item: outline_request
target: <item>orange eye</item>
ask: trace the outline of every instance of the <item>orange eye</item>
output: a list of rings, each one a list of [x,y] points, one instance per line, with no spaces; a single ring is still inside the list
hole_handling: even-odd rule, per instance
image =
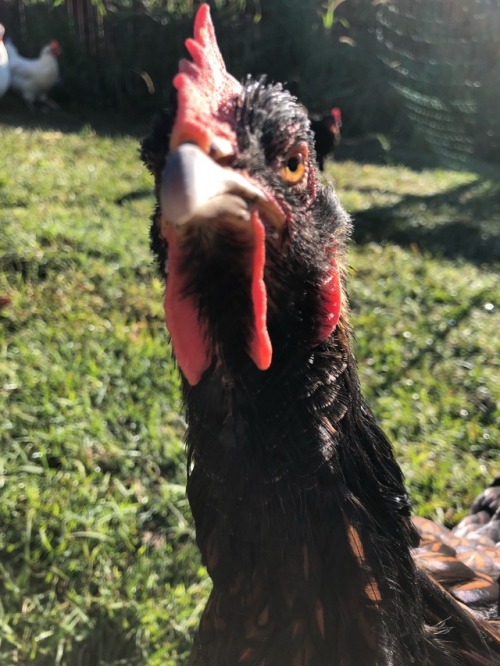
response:
[[[282,178],[288,183],[293,185],[299,183],[306,173],[307,150],[307,146],[305,143],[301,143],[290,151],[285,159],[280,171]]]

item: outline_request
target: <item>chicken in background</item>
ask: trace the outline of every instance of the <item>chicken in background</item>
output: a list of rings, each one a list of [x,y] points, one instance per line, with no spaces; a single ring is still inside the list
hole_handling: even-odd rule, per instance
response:
[[[320,171],[324,171],[324,164],[325,160],[329,155],[333,155],[341,140],[341,134],[340,130],[342,123],[341,110],[337,107],[332,108],[328,113],[322,114],[312,114],[300,100],[301,98],[300,83],[298,79],[291,79],[284,86],[299,103],[309,118],[314,137],[314,144],[317,161]]]
[[[5,32],[4,26],[0,23],[0,97],[2,97],[8,89],[10,84],[10,77],[9,58],[6,47],[4,43],[3,39]]]
[[[318,164],[320,171],[324,171],[324,162],[327,157],[333,154],[341,139],[340,129],[342,125],[341,112],[338,107],[334,107],[326,114],[320,117],[310,116],[311,128],[314,134],[314,140]]]
[[[60,72],[57,58],[62,53],[58,40],[52,40],[49,44],[43,47],[38,58],[34,59],[29,59],[20,55],[17,49],[9,40],[6,44],[11,74],[11,87],[20,94],[31,108],[38,101],[54,106],[53,102],[48,99],[47,94],[59,80]]]

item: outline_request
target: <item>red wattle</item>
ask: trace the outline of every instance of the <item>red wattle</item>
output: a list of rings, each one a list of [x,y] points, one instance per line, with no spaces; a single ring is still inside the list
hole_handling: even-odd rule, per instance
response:
[[[206,335],[206,330],[198,315],[198,305],[193,297],[183,297],[185,282],[180,270],[181,253],[178,244],[175,230],[170,227],[167,232],[169,271],[166,283],[166,290],[164,302],[164,308],[166,324],[171,336],[173,351],[182,372],[189,384],[196,385],[210,365],[211,357]]]
[[[265,370],[269,368],[272,358],[272,347],[267,328],[267,297],[264,279],[265,253],[265,228],[259,217],[257,212],[252,212],[251,221],[254,237],[254,245],[252,263],[251,299],[253,308],[254,326],[248,349],[249,355],[260,370]]]
[[[319,341],[321,342],[327,339],[331,335],[337,324],[340,316],[342,295],[339,273],[337,263],[334,259],[330,272],[321,289],[320,295],[324,316],[318,332]]]

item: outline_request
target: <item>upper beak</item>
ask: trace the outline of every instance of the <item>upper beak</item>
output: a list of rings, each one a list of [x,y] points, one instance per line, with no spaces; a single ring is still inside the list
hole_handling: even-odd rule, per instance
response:
[[[240,173],[230,168],[221,166],[193,143],[184,143],[168,157],[162,175],[160,198],[162,225],[172,225],[178,229],[186,225],[201,224],[208,222],[226,222],[239,227],[249,226],[252,211],[256,209],[261,213],[264,220],[274,227],[283,228],[285,219],[283,212],[261,189],[252,183]]]

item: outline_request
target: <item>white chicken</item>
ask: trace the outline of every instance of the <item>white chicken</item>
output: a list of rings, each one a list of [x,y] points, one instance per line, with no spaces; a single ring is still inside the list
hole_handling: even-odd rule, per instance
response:
[[[5,93],[9,87],[11,78],[9,64],[9,59],[6,47],[3,41],[3,37],[5,33],[4,25],[0,24],[0,97],[2,97]]]
[[[37,59],[30,59],[20,56],[16,47],[10,41],[6,44],[9,60],[11,76],[11,87],[19,93],[31,107],[37,101],[48,102],[47,93],[57,82],[60,76],[59,67],[57,59],[61,52],[60,43],[53,39],[48,46],[43,47]]]

